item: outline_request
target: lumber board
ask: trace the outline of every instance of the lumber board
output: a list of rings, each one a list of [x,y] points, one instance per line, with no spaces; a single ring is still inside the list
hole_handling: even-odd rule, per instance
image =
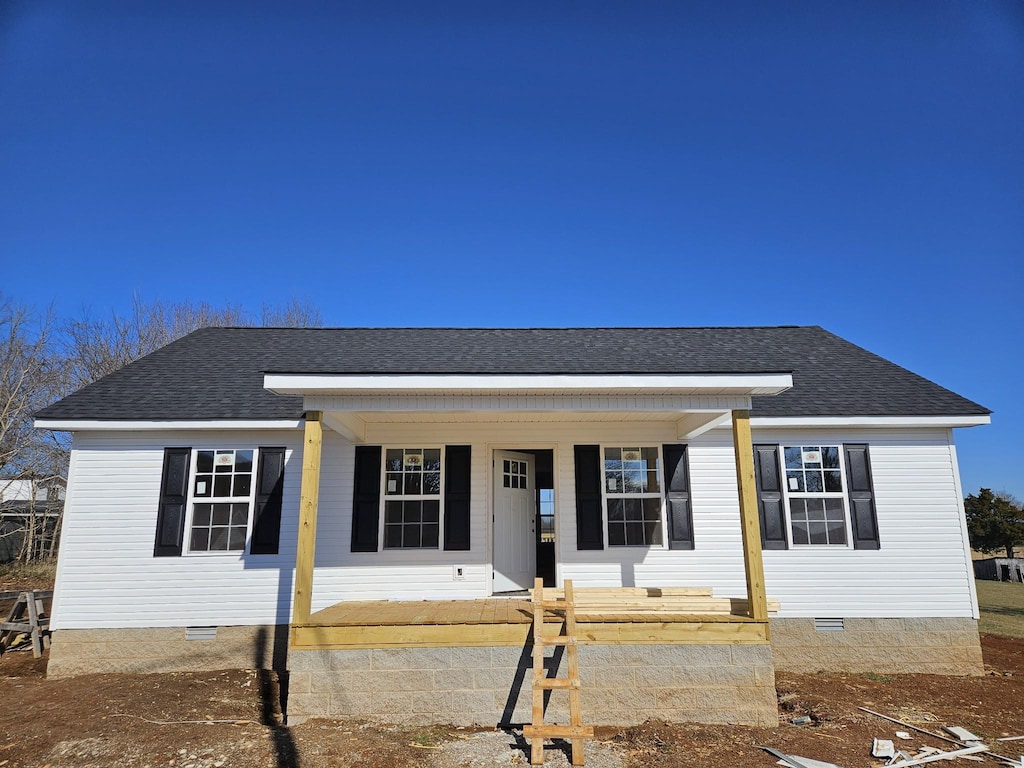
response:
[[[429,647],[523,646],[530,632],[530,625],[526,623],[509,624],[357,626],[293,626],[291,634],[292,647],[298,650]],[[576,636],[580,645],[657,644],[766,644],[768,624],[749,620],[739,622],[738,617],[722,617],[708,616],[699,621],[673,622],[655,621],[604,622],[577,621]],[[552,623],[545,625],[545,634],[557,632],[558,627]]]
[[[536,647],[533,656],[533,671],[532,704],[531,719],[534,726],[543,725],[544,711],[544,690],[536,684],[537,680],[545,676],[544,663],[544,655],[541,648]],[[533,638],[544,636],[544,616],[543,597],[544,591],[542,578],[536,578],[533,593]],[[531,737],[531,765],[542,765],[544,761],[543,744],[543,737],[538,734]]]
[[[12,631],[30,633],[33,627],[30,623],[12,622],[0,622],[0,631]]]
[[[760,527],[750,422],[750,411],[746,409],[734,409],[732,413],[733,439],[740,512],[741,534],[744,558],[744,566],[748,600],[748,615],[758,621],[768,621],[767,601],[760,533]]]
[[[297,545],[293,605],[293,621],[300,622],[308,620],[311,612],[311,601],[313,584],[322,445],[322,413],[318,411],[308,411],[305,418],[302,471],[300,490],[299,525]]]
[[[580,680],[572,680],[568,678],[550,678],[542,675],[542,676],[533,680],[533,685],[537,688],[544,690],[567,690],[580,687]]]
[[[524,737],[529,738],[538,737],[542,739],[555,738],[594,738],[594,727],[583,725],[546,725],[538,726],[526,725],[524,728]]]

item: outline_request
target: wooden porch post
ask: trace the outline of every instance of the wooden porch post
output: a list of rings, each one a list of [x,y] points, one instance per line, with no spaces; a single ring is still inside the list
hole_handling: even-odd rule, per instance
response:
[[[318,411],[307,411],[305,419],[305,426],[296,565],[292,624],[306,624],[310,618],[315,552],[322,437],[322,413]]]
[[[758,506],[753,459],[753,450],[750,426],[750,411],[744,410],[732,410],[733,436],[738,486],[745,573],[746,578],[749,616],[758,621],[768,621],[768,616],[760,533]]]

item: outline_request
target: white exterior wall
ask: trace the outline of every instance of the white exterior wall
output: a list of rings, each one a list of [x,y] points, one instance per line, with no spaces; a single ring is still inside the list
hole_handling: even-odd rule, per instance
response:
[[[54,628],[123,627],[283,623],[289,620],[301,469],[301,429],[266,432],[89,433],[76,436],[55,599]],[[677,443],[674,422],[593,423],[503,423],[369,424],[367,443],[410,446],[472,444],[473,550],[458,552],[440,550],[350,553],[353,446],[334,432],[324,430],[313,610],[344,600],[401,599],[469,599],[489,596],[491,551],[490,458],[494,448],[554,449],[558,579],[572,578],[577,585],[712,586],[717,596],[745,596],[736,481],[730,430],[719,428],[688,442],[696,550],[628,549],[576,550],[573,445]],[[882,549],[806,548],[764,552],[767,594],[782,603],[781,617],[964,617],[977,616],[953,448],[945,429],[897,430],[756,430],[753,441],[801,444],[869,443]],[[154,558],[152,552],[164,446],[214,447],[288,446],[280,555],[274,556],[210,555]],[[463,566],[464,579],[455,579],[455,566]]]
[[[73,445],[51,625],[53,629],[125,627],[212,626],[288,623],[295,557],[301,465],[302,430],[273,431],[114,433],[76,433]],[[164,447],[216,448],[287,447],[280,554],[248,556],[232,553],[153,557]]]
[[[766,585],[769,596],[782,601],[781,617],[977,617],[977,606],[954,447],[948,429],[839,431],[834,430],[774,430],[754,433],[754,442],[814,445],[868,442],[881,549],[861,550],[826,547],[764,552]]]

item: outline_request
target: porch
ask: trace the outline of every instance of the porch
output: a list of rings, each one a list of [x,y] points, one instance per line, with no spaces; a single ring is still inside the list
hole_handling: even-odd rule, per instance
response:
[[[291,629],[289,718],[358,716],[376,720],[416,724],[439,722],[508,726],[531,721],[533,664],[532,605],[526,598],[492,598],[472,600],[403,601],[356,601],[339,603],[319,611]],[[655,717],[679,721],[773,725],[776,721],[774,677],[767,622],[749,617],[747,599],[713,597],[711,588],[579,588],[575,598],[582,706],[594,724],[633,724]],[[566,721],[566,691],[554,691],[546,706],[548,719]],[[543,662],[546,675],[553,678],[564,663],[561,646]],[[561,629],[557,621],[544,624],[555,635]],[[769,613],[779,610],[776,601],[766,601]]]
[[[790,374],[538,376],[368,376],[267,374],[264,387],[279,394],[302,395],[306,409],[299,522],[290,642],[294,651],[330,651],[525,646],[529,628],[528,603],[497,594],[529,585],[540,573],[531,542],[542,542],[541,489],[551,492],[554,505],[556,552],[549,584],[572,578],[578,587],[594,589],[592,605],[577,608],[580,643],[594,645],[767,645],[769,609],[764,583],[749,411],[752,396],[774,395],[793,386]],[[726,524],[739,535],[722,546],[745,579],[745,599],[715,598],[710,591],[681,586],[646,589],[636,567],[646,559],[648,583],[681,583],[675,563],[693,560],[680,555],[695,548],[685,441],[730,425],[738,516]],[[328,497],[334,520],[351,510],[349,552],[331,562],[334,600],[345,594],[347,601],[312,611],[318,516],[321,511],[321,462],[325,429],[354,449],[351,501]],[[408,552],[420,565],[403,567],[401,553]],[[399,538],[403,526],[414,529],[412,539]],[[588,570],[583,584],[573,569]],[[598,583],[617,590],[600,594]]]
[[[528,597],[497,597],[474,600],[402,601],[359,601],[338,603],[312,614],[306,622],[292,624],[291,647],[296,650],[336,649],[524,646],[527,642],[533,610]],[[581,645],[650,644],[765,644],[769,641],[767,623],[750,617],[748,599],[714,597],[710,588],[676,588],[578,588],[575,597],[578,639]],[[778,601],[767,600],[768,615],[778,612]],[[553,635],[558,624],[550,624]]]

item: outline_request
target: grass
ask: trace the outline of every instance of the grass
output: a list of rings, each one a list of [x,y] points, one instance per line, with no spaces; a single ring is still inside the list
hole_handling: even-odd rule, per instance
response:
[[[993,634],[1024,638],[1024,584],[1018,583],[987,581],[978,579],[976,582],[980,611],[979,631]]]
[[[28,563],[11,562],[7,563],[0,563],[0,589],[52,589],[54,582],[56,567],[56,559]]]
[[[891,682],[893,678],[889,676],[882,674],[871,672],[866,672],[863,676],[868,679],[874,682],[885,683]]]

